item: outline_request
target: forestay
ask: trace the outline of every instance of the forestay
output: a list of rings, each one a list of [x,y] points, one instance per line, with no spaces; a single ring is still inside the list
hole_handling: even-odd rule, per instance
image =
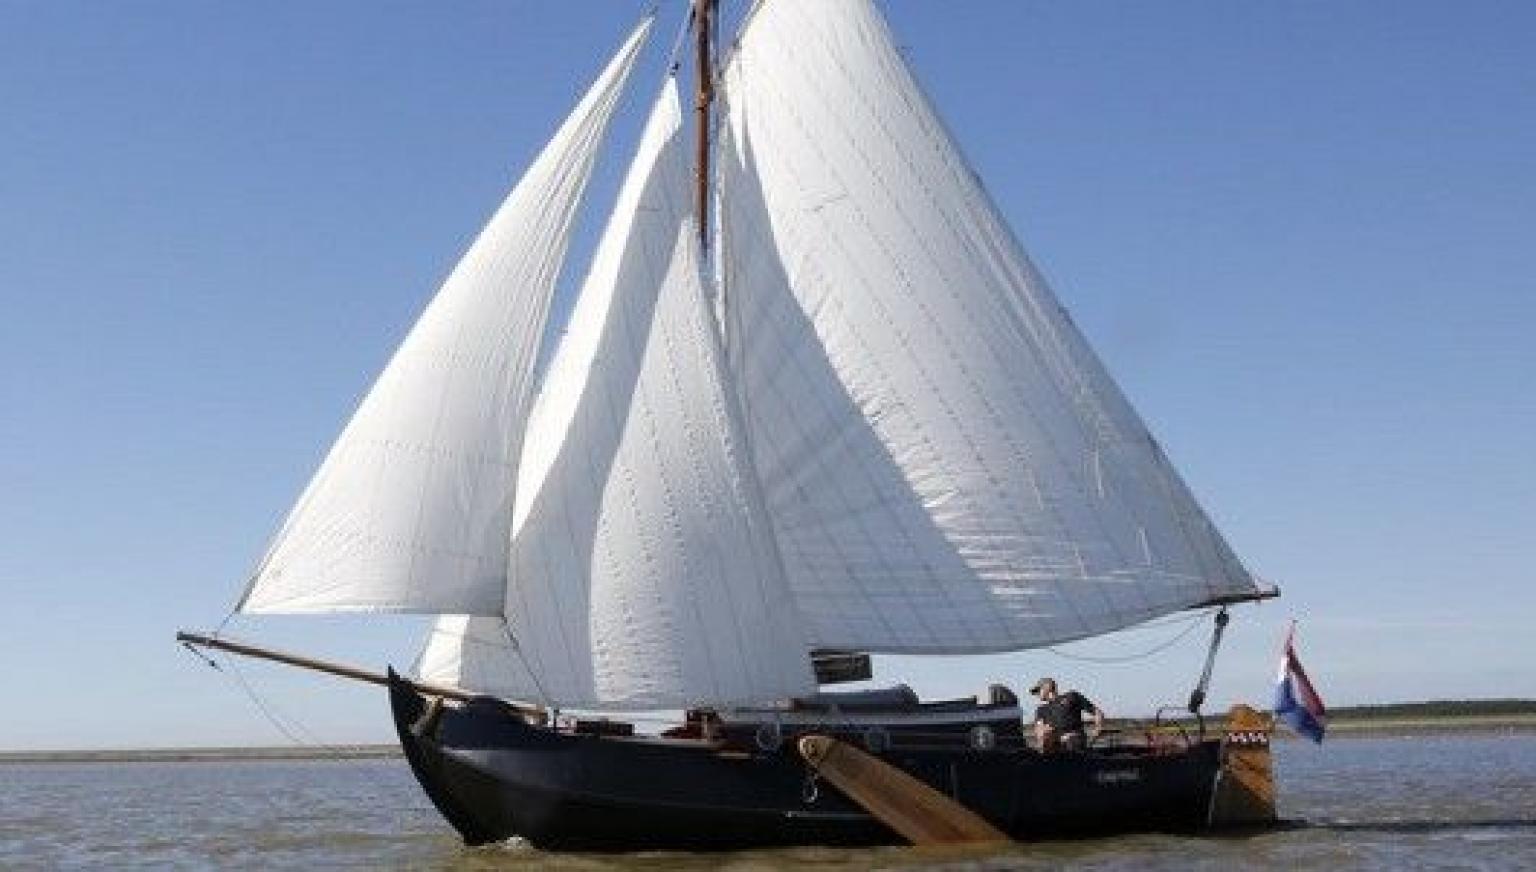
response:
[[[705,299],[688,196],[690,174],[675,83],[669,80],[652,114],[545,386],[530,430],[506,608],[515,653],[490,621],[442,619],[422,660],[423,678],[466,684],[477,690],[577,707],[637,709],[762,702],[808,693],[815,685],[741,439],[734,400],[726,387],[716,327]]]
[[[999,217],[892,44],[891,35],[869,0],[773,0],[756,6],[725,72],[726,128],[721,161],[725,317],[731,370],[743,397],[749,440],[796,605],[815,646],[884,652],[976,652],[1025,648],[1102,633],[1223,595],[1252,591],[1256,587],[1182,483]]]
[[[498,210],[439,290],[345,428],[269,548],[240,604],[246,612],[328,612],[355,611],[502,614],[517,463],[532,389],[532,373],[554,286],[567,247],[572,219],[612,112],[651,23],[649,18],[636,29]]]

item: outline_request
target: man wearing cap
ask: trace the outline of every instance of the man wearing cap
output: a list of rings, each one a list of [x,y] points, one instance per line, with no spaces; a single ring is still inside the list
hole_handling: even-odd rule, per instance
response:
[[[1083,719],[1083,713],[1090,713],[1093,720],[1092,733],[1096,737],[1103,729],[1103,713],[1098,707],[1077,691],[1069,691],[1064,694],[1059,693],[1054,678],[1040,678],[1029,692],[1040,698],[1042,704],[1036,710],[1034,730],[1038,746],[1043,753],[1052,753],[1060,750],[1075,751],[1083,750],[1087,743]]]

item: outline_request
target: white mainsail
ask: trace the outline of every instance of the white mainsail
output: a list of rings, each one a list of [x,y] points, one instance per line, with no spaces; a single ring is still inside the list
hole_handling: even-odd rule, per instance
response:
[[[270,546],[239,606],[245,612],[401,612],[500,615],[503,607],[516,471],[532,390],[532,375],[553,289],[564,257],[573,220],[598,147],[651,22],[649,17],[637,27],[486,226],[437,293],[349,422]]]
[[[732,374],[743,400],[749,440],[798,612],[813,645],[881,652],[976,652],[1020,649],[1107,632],[1217,597],[1254,591],[1255,583],[1214,529],[1013,238],[917,85],[870,0],[773,0],[756,6],[724,74],[727,117],[722,170],[724,304]]]
[[[676,84],[669,78],[656,104],[540,398],[525,452],[506,606],[507,629],[488,619],[441,618],[419,663],[423,678],[577,708],[640,709],[761,702],[811,692],[815,684],[744,447],[735,403],[726,382],[717,328],[706,302],[688,193],[690,174]]]

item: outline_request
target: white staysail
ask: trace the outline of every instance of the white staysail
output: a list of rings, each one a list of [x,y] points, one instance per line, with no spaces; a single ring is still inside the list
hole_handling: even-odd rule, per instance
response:
[[[869,0],[774,0],[756,6],[725,73],[726,135],[721,162],[727,343],[756,463],[796,605],[815,646],[889,652],[974,652],[1019,649],[1103,633],[1217,597],[1253,591],[1256,585],[1213,528],[1013,238],[894,48],[886,26]]]
[[[616,102],[652,23],[648,17],[632,34],[498,210],[437,293],[347,425],[274,540],[239,606],[246,612],[410,612],[500,615],[503,606],[516,468],[532,390],[532,375],[552,293],[566,250],[573,217]]]
[[[477,616],[443,615],[436,619],[415,666],[415,675],[422,681],[465,689],[478,693],[525,700],[539,699],[538,684],[529,673],[522,658],[512,644],[503,619]]]
[[[476,690],[579,707],[638,709],[762,702],[807,693],[815,688],[806,647],[799,633],[740,436],[735,400],[728,394],[715,325],[704,295],[688,193],[690,174],[676,86],[670,79],[653,111],[560,350],[552,365],[529,436],[506,610],[516,652],[487,620],[442,619],[421,663],[426,679],[471,683]]]

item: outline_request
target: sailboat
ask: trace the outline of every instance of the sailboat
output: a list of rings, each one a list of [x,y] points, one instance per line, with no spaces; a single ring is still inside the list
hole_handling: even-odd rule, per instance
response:
[[[653,23],[648,17],[631,33],[453,270],[354,414],[278,532],[237,605],[245,613],[400,613],[438,616],[412,674],[374,675],[212,636],[182,633],[185,642],[296,663],[387,684],[402,749],[428,797],[469,844],[519,837],[553,849],[719,848],[899,842],[899,829],[863,789],[802,751],[809,736],[857,749],[878,780],[893,771],[1010,837],[1200,826],[1273,816],[1272,798],[1240,813],[1233,789],[1268,789],[1232,766],[1246,748],[1265,747],[1264,726],[1168,741],[1103,740],[1083,752],[1050,754],[1029,744],[1018,696],[998,685],[980,698],[921,701],[905,687],[838,693],[826,685],[870,676],[869,654],[948,655],[1018,651],[1098,636],[1188,609],[1221,609],[1212,654],[1229,605],[1274,596],[1234,555],[1031,262],[915,80],[872,0],[757,0],[721,53],[715,0],[694,0],[689,20],[698,58],[691,130],[676,69],[662,83],[557,348],[542,353],[557,282],[593,163]],[[673,727],[648,736],[629,713],[684,711]]]

